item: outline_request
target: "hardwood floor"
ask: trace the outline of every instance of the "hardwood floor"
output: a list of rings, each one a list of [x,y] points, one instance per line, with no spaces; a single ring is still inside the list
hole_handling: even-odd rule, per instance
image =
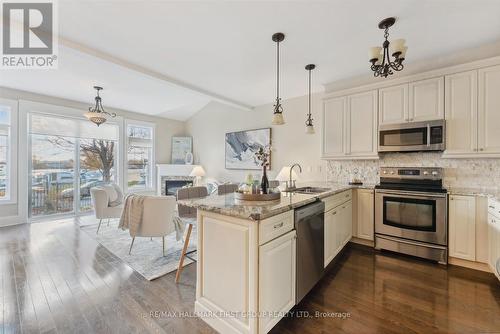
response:
[[[192,312],[195,296],[196,265],[185,266],[180,283],[175,285],[175,271],[150,283],[83,232],[72,220],[53,222],[0,228],[0,334],[13,333],[215,333],[210,327],[195,317],[181,317]],[[318,285],[291,314],[273,329],[272,333],[489,333],[500,332],[500,284],[493,275],[453,266],[445,267],[405,257],[377,252],[352,245],[344,252]],[[315,317],[315,312],[338,312],[335,316]]]

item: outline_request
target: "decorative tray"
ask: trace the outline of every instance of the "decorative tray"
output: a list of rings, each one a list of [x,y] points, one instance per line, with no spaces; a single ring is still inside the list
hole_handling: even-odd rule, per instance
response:
[[[238,192],[234,192],[235,199],[249,201],[271,201],[280,199],[281,195],[281,193],[280,192],[265,194],[249,194]]]

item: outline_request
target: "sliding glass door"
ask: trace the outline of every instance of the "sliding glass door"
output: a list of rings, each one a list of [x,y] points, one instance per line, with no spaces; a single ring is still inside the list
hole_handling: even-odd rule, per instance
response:
[[[117,178],[118,126],[111,124],[104,124],[98,127],[86,120],[45,114],[31,113],[29,117],[29,139],[31,155],[30,168],[30,217],[35,218],[51,215],[70,214],[78,214],[90,211],[92,208],[90,194],[90,188],[109,182],[116,182]]]

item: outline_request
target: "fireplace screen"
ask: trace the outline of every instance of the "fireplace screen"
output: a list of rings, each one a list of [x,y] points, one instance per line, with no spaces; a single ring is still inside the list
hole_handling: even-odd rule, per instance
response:
[[[166,180],[165,183],[165,195],[170,196],[176,196],[177,192],[177,190],[184,187],[188,187],[193,185],[193,181],[191,180]]]

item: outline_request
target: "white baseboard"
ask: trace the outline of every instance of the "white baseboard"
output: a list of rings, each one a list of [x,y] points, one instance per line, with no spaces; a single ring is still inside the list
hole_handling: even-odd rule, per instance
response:
[[[15,225],[26,223],[26,221],[20,216],[10,216],[6,217],[0,217],[0,227],[10,226]]]

